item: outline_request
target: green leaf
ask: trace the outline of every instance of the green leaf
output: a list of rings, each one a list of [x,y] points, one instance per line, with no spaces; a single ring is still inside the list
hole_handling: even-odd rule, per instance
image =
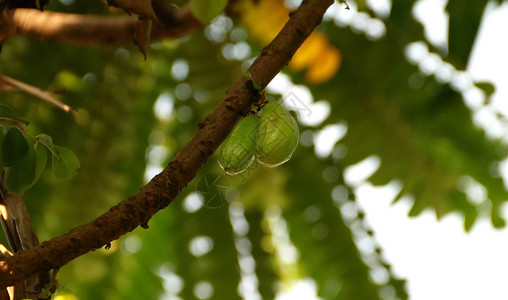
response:
[[[486,93],[487,97],[490,97],[495,91],[495,87],[492,83],[484,81],[480,82],[476,82],[475,85]]]
[[[52,168],[54,176],[61,179],[69,179],[77,174],[77,170],[80,166],[79,160],[73,152],[67,148],[55,145],[54,147],[60,157],[54,154],[52,156]]]
[[[316,282],[319,299],[331,299],[380,300],[379,291],[382,286],[374,284],[369,278],[369,268],[361,258],[357,246],[352,239],[352,234],[350,229],[342,218],[330,195],[330,191],[334,186],[324,184],[322,176],[317,176],[311,172],[304,172],[297,175],[289,175],[285,191],[289,199],[298,199],[298,201],[289,201],[282,213],[282,217],[286,220],[289,230],[290,239],[297,248],[300,254],[299,264],[304,275],[312,278]],[[295,157],[290,161],[291,169],[302,170],[325,169],[330,163],[312,156],[313,148],[303,148],[295,152]],[[309,206],[318,211],[319,217],[312,222],[301,217]],[[380,257],[372,256],[370,262],[380,261]],[[355,230],[364,230],[363,225],[358,225]],[[315,234],[320,231],[323,235],[319,237]],[[360,220],[356,219],[356,223],[361,224]],[[340,181],[336,183],[345,184]],[[273,190],[266,193],[273,193]]]
[[[248,70],[245,74],[248,79],[252,82],[253,88],[257,91],[261,91],[263,89],[261,85],[254,80],[252,75]]]
[[[208,23],[212,21],[216,17],[222,13],[226,6],[228,0],[190,0],[189,3],[193,13],[196,18],[200,21],[204,23]]]
[[[449,58],[458,68],[463,69],[466,67],[480,24],[483,14],[483,12],[487,4],[488,0],[450,0],[447,5],[446,9],[449,14],[449,33],[448,37],[449,47]]]
[[[2,156],[3,166],[9,167],[14,165],[19,162],[24,158],[27,153],[29,149],[28,144],[25,138],[21,132],[17,127],[11,127],[7,132],[4,139],[2,146]]]
[[[35,176],[33,181],[31,185],[27,188],[29,188],[38,181],[39,178],[46,165],[47,161],[47,153],[45,148],[38,145],[40,144],[36,143],[34,147],[36,158]]]
[[[27,147],[28,149],[26,154],[20,162],[11,167],[7,168],[6,173],[6,184],[8,189],[16,193],[21,194],[33,184],[36,173],[36,160],[37,160],[34,148],[32,147]]]
[[[418,71],[417,67],[395,57],[388,55],[395,44],[409,39],[387,35],[381,42],[372,44],[353,42],[356,38],[353,33],[342,32],[331,28],[328,37],[340,46],[344,57],[361,57],[361,59],[353,59],[341,67],[341,78],[337,77],[325,87],[312,90],[315,98],[334,99],[330,103],[332,107],[330,121],[345,120],[348,125],[347,134],[340,142],[347,150],[347,154],[339,160],[345,166],[353,164],[373,154],[378,155],[382,162],[380,168],[369,180],[375,185],[384,185],[395,179],[401,179],[404,186],[398,198],[404,195],[414,195],[415,205],[411,211],[413,216],[428,208],[434,209],[437,215],[441,217],[453,211],[457,211],[464,215],[466,228],[470,228],[480,211],[477,206],[467,205],[462,198],[455,195],[458,180],[465,175],[472,177],[486,188],[489,200],[492,205],[492,222],[500,226],[503,222],[496,215],[502,205],[508,198],[508,194],[503,186],[502,179],[491,175],[488,166],[494,162],[503,160],[507,152],[506,146],[486,138],[486,134],[476,127],[471,118],[471,113],[464,104],[462,96],[447,85],[440,84],[430,77],[425,78],[420,87],[411,87],[407,81]],[[394,1],[392,12],[399,8],[398,17],[403,18],[410,10],[406,1]],[[410,23],[392,22],[392,13],[387,28],[410,28]],[[358,80],[372,82],[369,88],[351,90],[350,86],[355,86]],[[379,75],[387,64],[396,72],[395,76],[384,77]],[[382,59],[376,58],[365,60],[369,51],[385,54]],[[362,100],[348,101],[353,98]]]
[[[245,210],[245,218],[249,225],[249,229],[247,237],[252,244],[252,254],[256,262],[255,272],[259,280],[259,291],[263,299],[276,299],[275,291],[273,288],[273,282],[276,282],[280,280],[279,274],[277,271],[273,252],[269,252],[262,248],[263,240],[271,237],[265,233],[263,229],[263,211],[255,207]]]
[[[54,155],[56,155],[60,160],[60,155],[57,150],[56,152],[55,146],[53,143],[52,139],[49,135],[43,134],[39,134],[41,135],[36,136],[37,141],[43,145]]]
[[[6,180],[7,187],[12,191],[18,193],[22,193],[32,187],[36,183],[45,167],[47,160],[47,156],[46,149],[35,142],[34,146],[30,145],[27,153],[19,163],[7,169]]]

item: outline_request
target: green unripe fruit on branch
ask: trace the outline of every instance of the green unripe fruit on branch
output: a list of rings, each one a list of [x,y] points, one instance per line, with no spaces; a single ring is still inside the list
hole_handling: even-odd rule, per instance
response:
[[[263,107],[257,134],[256,145],[256,154],[258,162],[268,167],[275,167],[282,164],[290,159],[299,142],[299,131],[297,123],[294,117],[280,104],[276,102],[271,102]]]
[[[257,129],[259,125],[259,117],[256,115],[249,115],[241,120],[236,126],[226,140],[222,144],[219,155],[219,163],[228,175],[235,175],[240,173],[247,169],[250,166],[254,159],[256,146],[255,145],[257,134]]]

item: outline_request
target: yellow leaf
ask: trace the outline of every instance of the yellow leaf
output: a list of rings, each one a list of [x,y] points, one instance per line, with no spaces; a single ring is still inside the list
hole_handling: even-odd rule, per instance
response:
[[[319,54],[319,55],[312,65],[307,70],[305,75],[305,79],[312,84],[316,84],[323,83],[331,79],[338,71],[340,67],[342,60],[342,54],[337,48],[333,47],[328,47],[326,50]]]
[[[60,294],[55,297],[55,300],[77,300],[79,299],[75,296],[71,294],[66,294],[60,295]]]
[[[325,36],[321,33],[315,32],[310,35],[307,39],[301,46],[295,54],[290,62],[289,66],[295,70],[301,70],[307,66],[311,66],[326,48],[329,47],[328,42]]]
[[[242,24],[249,29],[249,32],[254,39],[258,40],[263,44],[268,44],[277,34],[287,21],[289,17],[289,11],[282,1],[259,1],[258,3],[254,3],[251,1],[242,1],[240,7],[243,12],[242,17]]]
[[[308,83],[315,84],[326,82],[332,78],[339,70],[342,58],[341,52],[330,43],[325,33],[313,32],[301,46],[295,54],[289,64],[290,68],[296,71],[306,69],[305,79]],[[251,38],[258,41],[263,45],[265,45],[272,41],[287,21],[289,17],[290,10],[284,4],[283,0],[259,0],[255,2],[251,0],[239,1],[236,8],[241,12],[241,21],[248,31]]]

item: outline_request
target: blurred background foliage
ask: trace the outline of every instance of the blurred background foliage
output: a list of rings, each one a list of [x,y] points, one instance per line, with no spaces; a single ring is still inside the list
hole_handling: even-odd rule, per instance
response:
[[[354,185],[343,178],[344,169],[369,157],[381,165],[369,180],[380,186],[396,181],[400,186],[399,197],[410,195],[414,200],[411,216],[431,207],[439,217],[451,212],[462,213],[468,230],[482,212],[488,210],[494,227],[505,226],[498,209],[508,198],[501,178],[491,166],[506,157],[506,144],[489,138],[471,121],[471,112],[464,104],[460,88],[450,84],[452,78],[444,73],[428,73],[416,56],[422,48],[445,59],[445,67],[464,71],[487,0],[448,0],[447,10],[450,16],[448,45],[434,45],[426,41],[422,25],[411,15],[415,1],[393,0],[387,10],[375,9],[368,0],[348,1],[351,11],[336,3],[269,90],[268,97],[295,105],[300,122],[301,144],[290,161],[274,170],[255,165],[234,178],[224,174],[213,156],[175,202],[152,218],[149,230],[138,229],[112,243],[112,247],[84,255],[64,267],[59,274],[61,299],[192,299],[272,299],[293,281],[302,279],[314,285],[322,299],[407,299],[404,279],[394,277],[375,239],[375,229],[369,227],[355,202]],[[238,0],[230,17],[220,16],[204,28],[177,40],[154,41],[149,48],[147,61],[134,45],[121,47],[79,46],[44,43],[19,37],[12,38],[2,48],[0,63],[1,73],[47,90],[67,91],[59,98],[80,111],[73,117],[23,92],[0,93],[0,99],[29,121],[30,134],[48,133],[55,143],[73,149],[82,164],[77,176],[68,181],[57,180],[46,169],[38,183],[24,194],[39,240],[46,240],[90,220],[133,193],[168,162],[195,132],[198,122],[210,113],[231,86],[283,25],[299,1],[266,0]],[[45,9],[78,13],[108,14],[107,8],[98,1],[52,1]],[[459,184],[464,180],[484,187],[489,198],[480,202],[471,201]],[[299,92],[287,94],[284,84]],[[327,147],[317,145],[325,136]],[[359,250],[358,243],[372,245]],[[478,84],[487,91],[491,85]]]

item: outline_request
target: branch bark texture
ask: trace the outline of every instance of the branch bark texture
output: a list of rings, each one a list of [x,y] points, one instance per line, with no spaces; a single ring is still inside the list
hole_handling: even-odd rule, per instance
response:
[[[69,43],[81,45],[121,45],[133,43],[138,19],[136,16],[112,16],[84,15],[54,12],[48,11],[42,11],[35,9],[24,9],[20,8],[15,10],[9,24],[13,27],[12,34],[16,35],[20,35],[48,42]],[[191,11],[187,6],[177,10],[160,12],[162,17],[159,22],[154,22],[151,36],[151,40],[179,37],[189,33],[202,25],[193,16]]]
[[[146,228],[149,220],[157,212],[170,204],[178,194],[196,175],[198,170],[226,137],[244,113],[249,111],[256,94],[252,84],[246,77],[241,77],[231,88],[216,109],[201,122],[197,131],[166,168],[135,194],[115,206],[92,222],[79,226],[60,236],[52,239],[26,251],[20,252],[0,262],[0,290],[34,274],[45,272],[62,266],[81,255],[102,247],[139,226]],[[264,88],[289,61],[301,44],[320,22],[327,8],[332,4],[334,0],[304,0],[274,40],[266,46],[249,70],[253,80]]]

